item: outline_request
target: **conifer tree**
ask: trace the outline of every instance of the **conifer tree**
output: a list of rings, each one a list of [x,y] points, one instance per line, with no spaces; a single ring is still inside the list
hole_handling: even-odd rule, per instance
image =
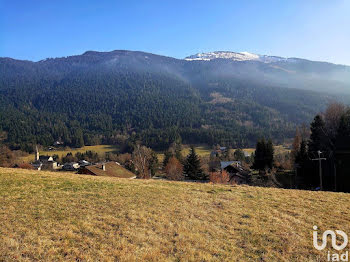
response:
[[[170,151],[166,151],[164,154],[163,165],[163,167],[164,169],[167,165],[171,157],[173,157],[173,155]]]
[[[311,124],[310,128],[311,132],[310,139],[308,145],[308,151],[311,156],[315,155],[318,150],[325,151],[327,151],[328,147],[328,141],[325,132],[325,123],[323,119],[320,115],[317,115]]]
[[[202,169],[201,170],[201,165],[200,160],[198,156],[195,151],[194,147],[191,147],[190,152],[185,161],[184,166],[184,173],[187,179],[198,180],[206,180],[207,178]]]
[[[176,157],[182,164],[183,160],[183,157],[181,152],[182,150],[182,146],[180,143],[174,142],[164,154],[163,166],[164,168],[167,166],[168,162],[171,157]]]
[[[274,149],[273,144],[271,139],[270,138],[266,144],[265,149],[265,167],[267,167],[271,169],[273,167],[274,157]]]
[[[75,129],[74,133],[73,142],[73,146],[77,148],[80,148],[84,146],[83,132],[82,131],[80,128],[76,128],[78,129]]]
[[[267,142],[263,139],[257,142],[255,154],[254,156],[254,160],[253,169],[262,170],[266,168],[271,168],[273,167],[274,155],[274,150],[273,145],[271,139]]]
[[[257,141],[254,157],[253,169],[262,170],[265,168],[264,161],[265,144],[265,140],[264,139]]]
[[[312,172],[313,170],[310,162],[309,159],[306,140],[302,139],[299,150],[296,154],[295,159],[296,169],[298,178],[297,182],[301,188],[311,188],[316,185],[319,181],[318,173]]]
[[[296,152],[295,161],[295,163],[299,165],[301,167],[299,168],[304,168],[304,166],[306,162],[308,159],[308,155],[306,146],[307,144],[305,140],[303,138],[300,144],[300,148],[298,152]]]
[[[245,156],[243,150],[239,148],[235,150],[234,153],[234,158],[239,161],[241,161],[245,160]]]
[[[151,153],[151,155],[149,163],[149,168],[151,173],[151,177],[155,176],[156,174],[156,170],[158,169],[159,163],[157,155],[153,150]]]

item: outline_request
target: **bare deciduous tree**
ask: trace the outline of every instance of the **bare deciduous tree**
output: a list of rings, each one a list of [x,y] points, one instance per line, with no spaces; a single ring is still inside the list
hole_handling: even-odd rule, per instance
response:
[[[324,117],[327,136],[329,136],[329,138],[334,139],[336,135],[338,130],[341,117],[343,116],[346,110],[346,106],[345,105],[340,103],[335,102],[330,104],[329,104],[324,114]]]
[[[136,169],[138,173],[138,177],[143,179],[147,179],[151,178],[151,175],[149,169],[149,164],[152,157],[152,151],[151,149],[144,146],[137,144],[132,155],[133,162]]]
[[[291,153],[291,163],[294,164],[295,160],[295,158],[300,149],[300,145],[302,140],[302,136],[300,132],[298,126],[296,129],[296,133],[293,141]]]
[[[214,183],[227,184],[229,183],[230,179],[230,177],[228,173],[224,170],[222,171],[210,172],[209,174],[209,178],[210,182]]]
[[[308,141],[307,140],[309,139],[310,135],[310,130],[309,126],[304,123],[303,122],[299,129],[300,131],[301,136],[302,140]]]
[[[6,146],[0,145],[0,166],[5,167],[9,167],[13,165],[15,158],[15,157],[12,151]]]

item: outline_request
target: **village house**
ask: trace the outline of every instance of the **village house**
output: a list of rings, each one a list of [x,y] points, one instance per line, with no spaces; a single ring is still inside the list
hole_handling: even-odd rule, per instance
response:
[[[91,165],[91,163],[85,160],[82,160],[78,161],[78,163],[80,167],[80,168]]]
[[[249,151],[243,150],[243,153],[245,157],[250,157],[251,155],[251,153],[247,152]]]
[[[212,164],[210,176],[210,181],[214,183],[231,184],[248,184],[250,179],[250,170],[246,168],[243,167],[240,161],[222,161],[220,162],[216,162]]]
[[[70,163],[65,163],[62,168],[62,170],[67,171],[77,171],[80,167],[79,163],[73,162],[68,162]]]
[[[246,184],[250,181],[249,180],[250,171],[242,166],[240,161],[224,161],[220,162],[220,169],[221,175],[225,170],[229,176],[228,181],[226,181],[230,184]]]
[[[215,150],[210,153],[210,156],[213,157],[218,157],[224,154],[227,154],[228,150],[227,147],[217,146]]]
[[[55,141],[53,145],[53,146],[58,147],[58,146],[62,146],[65,144],[63,142],[59,141]]]
[[[135,174],[121,166],[119,163],[115,162],[106,162],[108,163],[103,163],[95,165],[91,165],[80,168],[79,172],[77,173],[82,174],[98,176],[106,176],[124,178],[136,178]]]

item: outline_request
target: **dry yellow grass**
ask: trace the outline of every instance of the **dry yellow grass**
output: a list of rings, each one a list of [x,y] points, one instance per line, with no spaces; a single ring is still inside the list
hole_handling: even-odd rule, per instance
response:
[[[275,155],[280,154],[285,154],[289,152],[290,152],[290,150],[285,148],[283,145],[275,145],[274,148]],[[255,152],[255,148],[243,148],[242,150],[250,154]],[[237,149],[233,149],[233,151],[235,150]]]
[[[210,154],[213,150],[212,148],[205,146],[196,146],[195,148],[196,152],[199,156],[204,157],[209,156]],[[189,146],[184,146],[183,150],[181,152],[183,156],[187,156],[189,154],[190,148]]]
[[[196,146],[195,149],[197,154],[202,157],[209,157],[209,156],[212,151],[213,150],[209,147],[205,146]],[[189,146],[185,145],[180,153],[185,157],[189,154],[190,148]],[[157,153],[157,155],[159,162],[163,162],[164,158],[164,153]]]
[[[291,150],[284,147],[285,146],[279,145],[278,146],[274,146],[275,155],[276,154],[285,154],[290,152]]]
[[[67,173],[56,173],[0,168],[0,261],[143,261],[324,261],[326,251],[317,251],[312,246],[312,225],[318,225],[321,230],[330,229],[340,229],[350,234],[350,194],[288,190],[242,186],[228,186],[179,182],[130,180],[102,177],[81,176]]]
[[[116,152],[118,148],[112,145],[96,145],[94,146],[85,146],[81,148],[65,149],[58,150],[44,151],[39,151],[40,155],[50,155],[50,156],[55,154],[59,156],[61,158],[67,154],[67,153],[71,152],[74,154],[78,153],[76,152],[84,153],[87,151],[93,151],[97,153],[103,157],[105,153],[110,152]],[[34,154],[31,154],[27,156],[22,158],[22,161],[27,162],[33,161],[35,156]]]

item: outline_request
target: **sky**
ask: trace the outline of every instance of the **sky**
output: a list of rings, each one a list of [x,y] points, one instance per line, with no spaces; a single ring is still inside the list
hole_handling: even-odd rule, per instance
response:
[[[290,57],[296,57],[350,65],[350,0],[243,0],[239,1],[211,0],[154,0],[136,1],[132,0],[116,1],[44,0],[0,0],[0,57],[8,57],[36,61],[51,57],[60,57],[81,54],[89,50],[101,51],[124,50],[136,50],[180,58],[201,52],[220,51],[233,51],[238,52],[247,51],[252,53]]]

